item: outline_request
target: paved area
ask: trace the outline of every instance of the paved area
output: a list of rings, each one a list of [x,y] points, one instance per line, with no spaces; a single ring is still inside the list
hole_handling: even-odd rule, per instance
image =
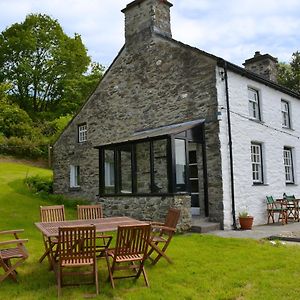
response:
[[[267,238],[271,236],[287,237],[292,238],[300,238],[300,222],[290,223],[285,225],[281,225],[280,223],[265,225],[253,226],[252,230],[221,230],[213,231],[206,234],[211,234],[216,235],[222,237],[248,238],[258,239]]]

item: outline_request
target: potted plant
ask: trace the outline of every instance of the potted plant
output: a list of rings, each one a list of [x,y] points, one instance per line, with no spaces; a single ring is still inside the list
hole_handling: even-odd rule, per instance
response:
[[[250,230],[252,229],[253,221],[253,216],[250,216],[247,211],[244,211],[239,213],[239,220],[240,226],[242,230]]]

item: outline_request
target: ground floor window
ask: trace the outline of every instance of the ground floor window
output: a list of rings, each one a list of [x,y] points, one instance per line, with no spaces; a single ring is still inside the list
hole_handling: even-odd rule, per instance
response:
[[[292,149],[288,147],[284,147],[283,154],[284,165],[285,171],[285,179],[286,183],[294,183],[294,177],[293,164],[292,153]]]
[[[70,186],[71,188],[80,187],[80,167],[75,165],[71,165],[70,168]]]
[[[252,142],[251,145],[251,153],[252,173],[252,179],[254,184],[258,184],[263,183],[263,173],[262,154],[262,146],[260,143],[256,143]]]

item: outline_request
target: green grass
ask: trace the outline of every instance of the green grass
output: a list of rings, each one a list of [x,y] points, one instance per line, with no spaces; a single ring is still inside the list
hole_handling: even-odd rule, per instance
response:
[[[99,277],[100,294],[97,299],[223,299],[299,299],[300,287],[297,280],[300,276],[300,247],[294,246],[272,245],[265,241],[260,241],[240,239],[227,239],[208,235],[192,234],[176,235],[167,251],[175,263],[171,265],[162,259],[157,265],[153,267],[146,263],[146,267],[151,287],[146,289],[142,277],[138,281],[128,280],[116,281],[116,290],[112,289],[107,279],[108,275],[105,260],[99,260]],[[57,292],[54,274],[48,270],[47,262],[37,263],[43,252],[43,246],[41,234],[34,226],[34,222],[39,221],[39,205],[52,204],[29,192],[23,184],[23,180],[26,176],[51,174],[49,170],[38,168],[23,164],[0,162],[0,230],[24,228],[25,232],[22,237],[30,238],[27,247],[31,257],[18,270],[19,285],[7,279],[0,286],[0,299],[56,299]],[[64,287],[62,299],[83,299],[86,293],[94,293],[94,286]],[[68,207],[66,212],[69,219],[75,218],[75,210]]]

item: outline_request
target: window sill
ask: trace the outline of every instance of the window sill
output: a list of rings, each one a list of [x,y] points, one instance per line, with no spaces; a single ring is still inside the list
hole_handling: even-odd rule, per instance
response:
[[[292,131],[296,131],[294,129],[290,127],[282,126],[282,129]]]
[[[292,186],[291,185],[295,186],[299,186],[295,183],[293,182],[286,182],[286,185]]]
[[[261,120],[249,117],[248,118],[249,120],[255,122],[256,123],[263,124],[266,123]]]
[[[69,187],[69,191],[80,191],[81,189],[81,187],[79,186],[77,187]]]
[[[252,186],[269,186],[269,184],[265,183],[253,183]]]

